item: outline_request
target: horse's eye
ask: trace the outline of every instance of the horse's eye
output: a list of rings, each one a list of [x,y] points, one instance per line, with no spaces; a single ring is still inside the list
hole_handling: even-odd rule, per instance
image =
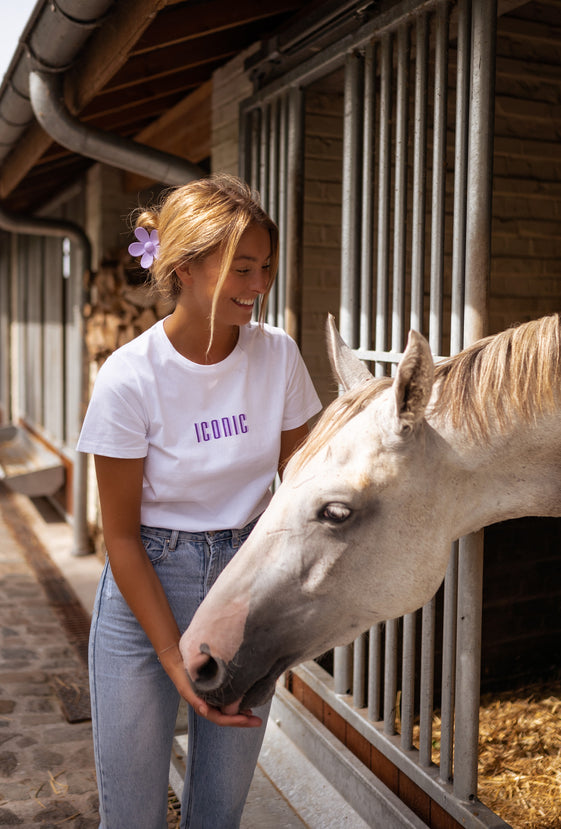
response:
[[[344,523],[350,516],[352,511],[349,507],[341,503],[330,503],[323,506],[320,511],[320,518],[334,523]]]

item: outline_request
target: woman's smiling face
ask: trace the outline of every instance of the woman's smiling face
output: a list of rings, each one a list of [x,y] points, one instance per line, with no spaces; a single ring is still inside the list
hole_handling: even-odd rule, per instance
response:
[[[268,230],[257,224],[249,226],[242,236],[234,254],[231,266],[220,290],[216,304],[215,326],[245,325],[250,321],[256,300],[267,292],[271,276],[270,270],[271,244]],[[189,292],[189,304],[194,311],[193,303],[206,319],[210,320],[215,289],[220,275],[221,254],[218,250],[200,262],[190,263],[179,271],[185,286]]]

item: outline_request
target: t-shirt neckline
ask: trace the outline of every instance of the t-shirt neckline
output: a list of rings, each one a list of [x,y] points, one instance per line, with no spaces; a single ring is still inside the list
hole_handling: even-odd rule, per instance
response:
[[[200,371],[207,372],[211,370],[219,370],[225,368],[229,368],[231,364],[235,363],[243,350],[243,343],[246,337],[246,333],[247,325],[240,326],[238,339],[235,346],[228,356],[219,362],[208,364],[201,364],[193,361],[181,354],[172,344],[164,328],[165,317],[158,322],[159,333],[164,340],[168,351],[176,361],[194,371]]]

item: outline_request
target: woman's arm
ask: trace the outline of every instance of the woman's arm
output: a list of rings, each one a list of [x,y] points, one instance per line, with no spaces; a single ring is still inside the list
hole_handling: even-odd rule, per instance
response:
[[[308,428],[307,423],[294,429],[281,432],[281,441],[278,471],[281,481],[283,476],[285,468],[292,454],[297,450],[307,437],[308,433]]]
[[[123,596],[149,638],[164,668],[180,693],[195,709],[199,714],[220,725],[252,726],[261,724],[260,718],[241,714],[231,716],[223,714],[196,696],[189,682],[178,647],[180,632],[159,579],[144,549],[140,535],[140,514],[144,459],[119,459],[96,455],[95,460],[105,542],[114,578]]]

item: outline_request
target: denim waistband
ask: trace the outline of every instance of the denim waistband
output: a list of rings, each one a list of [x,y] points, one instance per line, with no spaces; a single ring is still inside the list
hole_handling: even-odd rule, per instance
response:
[[[247,538],[259,519],[259,516],[240,529],[225,529],[213,531],[203,531],[195,532],[172,529],[160,528],[141,525],[141,533],[163,540],[169,539],[169,549],[173,550],[177,544],[184,542],[202,542],[215,543],[223,541],[231,541],[234,548],[239,547]]]

